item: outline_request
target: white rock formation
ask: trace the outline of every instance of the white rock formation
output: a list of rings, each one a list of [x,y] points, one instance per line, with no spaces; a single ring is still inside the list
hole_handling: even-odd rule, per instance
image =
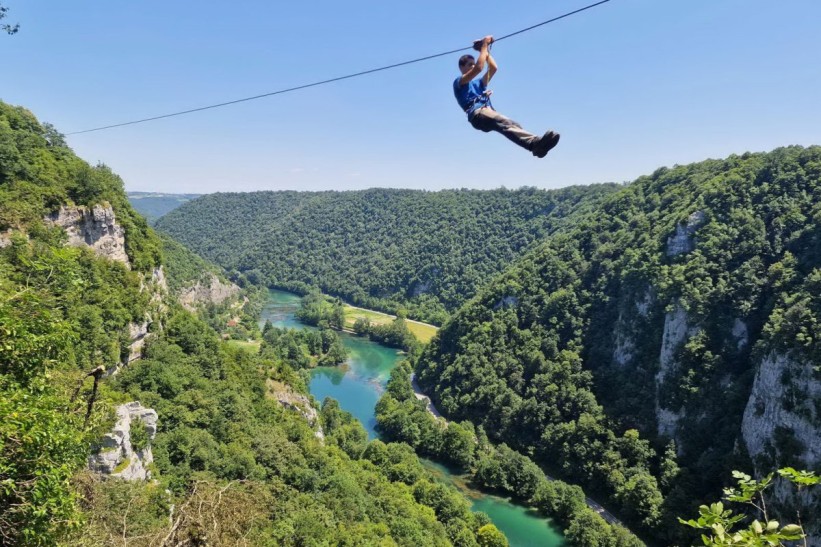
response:
[[[749,344],[749,339],[748,328],[745,322],[738,318],[736,318],[733,325],[732,334],[736,341],[736,349],[740,351]]]
[[[121,262],[130,268],[130,263],[125,250],[125,229],[117,223],[112,206],[93,205],[91,210],[85,207],[64,206],[45,220],[65,229],[68,236],[68,244],[74,246],[89,246],[100,256],[113,260]]]
[[[147,275],[143,278],[141,284],[140,291],[150,290],[154,293],[151,299],[159,298],[168,293],[168,287],[163,265],[160,265],[152,270],[150,278]]]
[[[656,299],[655,292],[652,287],[648,287],[642,299],[635,302],[635,305],[638,312],[643,318],[647,318],[649,314],[650,310]]]
[[[624,367],[630,363],[634,356],[635,348],[635,344],[632,338],[624,332],[626,328],[624,324],[621,315],[617,321],[615,343],[615,347],[613,353],[613,359],[620,367]]]
[[[218,277],[212,273],[203,281],[199,281],[193,286],[183,289],[179,294],[178,299],[182,306],[191,311],[195,309],[197,305],[211,303],[216,304],[220,304],[229,299],[237,296],[241,289],[236,285],[232,283],[227,284],[220,281]]]
[[[755,377],[751,394],[744,412],[742,424],[742,438],[752,459],[773,448],[777,443],[775,438],[779,430],[790,431],[804,449],[797,456],[802,462],[801,468],[810,470],[817,469],[821,463],[821,410],[812,402],[821,400],[821,383],[813,371],[815,364],[772,351],[763,359]],[[821,519],[808,517],[821,514],[821,492],[818,487],[797,494],[795,488],[779,479],[771,492],[783,507],[798,505],[805,516],[805,527],[809,535],[808,545],[821,547]],[[756,469],[758,475],[765,475],[773,469]],[[782,518],[794,521],[792,514],[785,514]],[[785,402],[790,402],[786,409]]]
[[[808,470],[821,464],[821,419],[813,400],[821,400],[821,381],[815,378],[814,363],[801,361],[773,351],[764,358],[756,374],[751,394],[744,412],[742,427],[742,434],[749,453],[753,458],[765,451],[768,445],[773,443],[777,428],[790,429],[805,448],[799,456]],[[789,403],[790,411],[785,406],[785,402]],[[785,374],[790,378],[785,382]],[[794,390],[792,386],[797,386],[799,390]]]
[[[142,350],[145,344],[146,338],[149,335],[148,330],[149,322],[145,321],[142,323],[129,323],[129,333],[131,341],[132,341],[129,347],[129,355],[127,359],[126,365],[141,358],[142,354]]]
[[[625,367],[632,363],[636,353],[636,336],[643,332],[647,327],[646,321],[655,302],[655,293],[652,287],[647,287],[640,297],[626,296],[624,305],[620,306],[619,314],[614,327],[614,338],[613,361],[620,367]]]
[[[268,380],[269,393],[285,408],[298,412],[305,418],[312,427],[316,428],[315,435],[320,441],[324,441],[324,432],[319,419],[319,415],[317,410],[306,396],[296,393],[288,385],[272,380]]]
[[[678,422],[684,415],[683,409],[667,409],[662,407],[659,400],[658,391],[668,376],[676,371],[675,353],[678,349],[688,338],[696,333],[697,329],[688,325],[688,316],[686,311],[678,302],[672,312],[666,313],[659,362],[659,370],[656,376],[656,414],[659,434],[675,438],[678,428]]]
[[[679,224],[676,228],[675,234],[669,237],[668,236],[666,256],[674,256],[692,251],[695,247],[694,233],[704,224],[706,217],[702,211],[696,211],[689,216],[686,225]]]
[[[117,407],[117,421],[112,431],[103,437],[99,452],[89,457],[88,467],[98,473],[128,480],[145,480],[150,478],[150,472],[146,467],[154,461],[150,443],[156,435],[158,417],[156,411],[144,407],[138,402],[131,402]],[[138,420],[143,422],[149,437],[149,444],[141,450],[134,450],[131,441],[131,426]]]
[[[12,230],[8,228],[8,230],[4,232],[0,232],[0,249],[11,245]]]

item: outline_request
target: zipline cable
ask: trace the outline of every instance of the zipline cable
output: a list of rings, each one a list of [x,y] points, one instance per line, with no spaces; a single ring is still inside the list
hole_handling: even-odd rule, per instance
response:
[[[469,46],[380,67],[333,78],[253,96],[215,104],[157,116],[68,133],[65,135],[73,135],[99,131],[119,127],[136,124],[208,110],[258,99],[291,92],[336,82],[429,60],[473,49],[473,47]],[[494,43],[523,33],[579,13],[609,2],[611,0],[603,0],[531,26],[494,39]]]

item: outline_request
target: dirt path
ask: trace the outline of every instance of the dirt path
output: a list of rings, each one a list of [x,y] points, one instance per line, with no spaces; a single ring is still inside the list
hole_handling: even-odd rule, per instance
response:
[[[446,423],[447,421],[436,408],[431,399],[421,391],[421,389],[416,381],[415,374],[411,373],[411,382],[415,397],[419,400],[425,401],[427,410],[434,418],[444,420]]]

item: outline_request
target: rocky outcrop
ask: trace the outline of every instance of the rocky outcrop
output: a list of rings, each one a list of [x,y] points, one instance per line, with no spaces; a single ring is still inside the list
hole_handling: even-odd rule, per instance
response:
[[[821,382],[816,377],[813,364],[772,351],[763,360],[756,374],[751,394],[743,416],[742,433],[748,452],[753,459],[775,449],[777,436],[791,436],[800,441],[794,448],[801,450],[795,455],[807,469],[815,469],[821,462],[821,409],[816,402],[821,402]]]
[[[302,415],[315,430],[315,435],[320,441],[324,441],[324,433],[317,410],[306,396],[296,393],[288,385],[269,379],[267,383],[270,395],[279,402],[279,404],[286,408],[297,412]]]
[[[675,439],[678,431],[678,422],[684,415],[684,409],[671,409],[665,408],[658,394],[668,377],[675,376],[677,365],[675,356],[678,349],[688,338],[698,331],[688,324],[688,315],[685,309],[677,303],[672,311],[667,313],[665,317],[661,348],[659,358],[659,370],[656,375],[656,412],[658,433]]]
[[[129,346],[129,355],[124,365],[129,364],[141,358],[142,354],[142,350],[144,346],[149,332],[148,333],[149,321],[145,321],[142,323],[129,323],[129,333],[131,342]]]
[[[11,238],[13,231],[10,229],[4,232],[0,232],[0,249],[11,245]]]
[[[123,263],[130,268],[130,262],[125,250],[125,230],[116,220],[115,213],[110,205],[97,204],[90,208],[82,206],[63,206],[44,220],[64,229],[68,237],[68,244],[74,246],[86,246],[91,248],[98,256]],[[152,320],[149,313],[142,323],[129,323],[130,342],[128,356],[124,358],[122,363],[116,363],[108,371],[109,375],[117,374],[121,366],[126,365],[140,358],[148,333],[149,324]],[[164,309],[163,297],[169,292],[163,267],[155,267],[150,276],[143,274],[140,288],[141,292],[148,290],[151,292],[151,301],[156,309]]]
[[[635,301],[635,306],[637,311],[642,318],[647,318],[649,315],[651,309],[656,300],[655,292],[652,287],[648,287],[644,293],[642,299]]]
[[[695,244],[694,233],[705,223],[706,215],[701,211],[696,211],[689,216],[686,224],[679,224],[674,234],[668,238],[666,255],[670,257],[689,252],[695,249]]]
[[[144,407],[138,402],[131,402],[119,406],[116,411],[117,421],[111,432],[105,435],[100,443],[99,450],[89,458],[88,466],[92,471],[108,476],[120,478],[127,480],[145,480],[152,476],[147,466],[153,462],[153,456],[150,444],[156,434],[158,417],[156,411]],[[147,441],[145,445],[135,449],[134,445],[137,441],[136,434],[132,433],[139,423],[144,428],[146,435],[142,440]]]
[[[749,344],[749,337],[748,328],[745,322],[738,318],[735,318],[732,330],[731,331],[736,343],[736,349],[740,351]]]
[[[815,372],[813,363],[773,351],[763,359],[755,377],[751,394],[744,412],[742,426],[742,438],[760,476],[772,471],[774,458],[776,467],[789,464],[809,470],[816,469],[821,465],[821,382]],[[821,492],[818,487],[798,493],[787,481],[778,480],[772,492],[777,502],[776,509],[781,508],[801,507],[802,514],[821,514]],[[821,519],[806,521],[809,545],[821,546]],[[783,518],[792,520],[794,516],[790,508]],[[787,455],[783,454],[784,450],[792,451]]]
[[[211,303],[216,304],[220,304],[231,298],[237,297],[241,289],[236,285],[232,283],[223,283],[215,274],[211,273],[203,280],[198,281],[195,285],[184,289],[179,294],[178,299],[182,306],[192,312],[199,305]]]
[[[150,277],[146,275],[143,279],[141,286],[141,292],[145,290],[152,290],[152,300],[161,300],[169,291],[164,269],[165,268],[161,265],[152,270]]]
[[[622,328],[617,328],[616,333],[613,355],[614,362],[618,364],[621,368],[627,366],[633,359],[635,351],[635,344],[631,336],[627,335]],[[620,316],[617,322],[618,327],[623,325],[623,318]]]
[[[642,290],[629,293],[619,308],[619,314],[614,326],[613,352],[612,354],[613,362],[621,368],[627,367],[635,364],[637,349],[637,334],[646,331],[648,327],[647,320],[655,303],[655,293],[650,286]]]
[[[57,226],[62,227],[68,235],[68,244],[74,246],[90,246],[97,255],[113,260],[121,262],[130,268],[130,263],[125,248],[125,229],[117,223],[114,212],[111,206],[97,204],[90,209],[82,206],[63,206],[56,212],[49,216],[46,220]]]

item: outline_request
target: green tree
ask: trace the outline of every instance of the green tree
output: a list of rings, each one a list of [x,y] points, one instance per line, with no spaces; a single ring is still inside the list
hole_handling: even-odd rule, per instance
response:
[[[444,431],[442,443],[442,454],[446,459],[464,469],[470,469],[474,460],[474,455],[476,448],[476,441],[472,429],[459,424],[460,423],[450,422]]]
[[[509,544],[507,539],[502,532],[497,529],[493,524],[487,524],[478,529],[477,538],[478,544],[482,547],[507,547]]]
[[[15,34],[19,29],[19,24],[15,24],[13,25],[4,23],[0,25],[0,30],[5,31],[8,35]],[[0,20],[4,19],[8,15],[9,8],[4,6],[0,3]]]
[[[565,532],[565,537],[570,545],[581,547],[609,547],[611,543],[611,534],[610,527],[602,517],[591,511],[583,511],[576,515]]]

